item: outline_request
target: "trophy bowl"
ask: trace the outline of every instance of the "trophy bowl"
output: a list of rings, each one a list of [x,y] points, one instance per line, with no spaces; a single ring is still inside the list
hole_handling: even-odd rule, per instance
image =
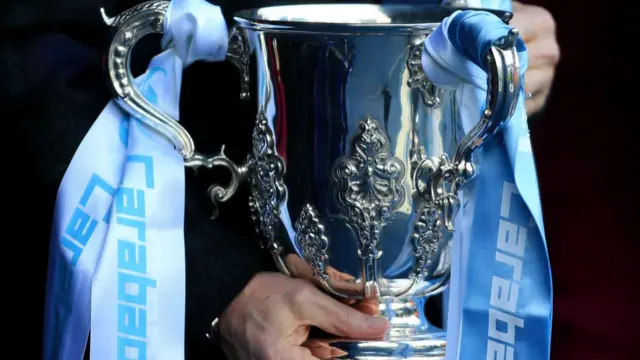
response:
[[[372,341],[334,340],[331,345],[343,350],[347,358],[443,357],[446,345],[445,332],[430,325],[424,313],[425,299],[445,289],[449,278],[453,224],[460,201],[458,191],[476,172],[471,153],[502,127],[514,109],[520,85],[517,53],[513,45],[518,34],[515,30],[487,51],[488,91],[486,110],[478,113],[479,122],[465,134],[454,89],[437,88],[429,81],[421,65],[424,41],[441,21],[459,8],[424,6],[341,4],[276,6],[237,12],[226,57],[241,70],[242,98],[256,98],[259,107],[252,136],[253,149],[244,164],[236,165],[222,153],[209,158],[196,152],[189,133],[175,120],[155,108],[135,89],[128,65],[130,51],[137,40],[148,33],[162,33],[168,1],[150,1],[106,21],[118,29],[110,49],[108,67],[118,103],[173,141],[183,154],[187,167],[223,167],[232,173],[232,181],[226,186],[211,186],[209,193],[214,203],[227,201],[245,180],[250,187],[249,207],[265,249],[271,252],[280,271],[290,276],[307,277],[331,295],[346,302],[373,301],[381,315],[387,317],[392,325],[385,339]],[[256,67],[257,94],[249,94],[251,65]],[[511,13],[491,11],[507,23]]]

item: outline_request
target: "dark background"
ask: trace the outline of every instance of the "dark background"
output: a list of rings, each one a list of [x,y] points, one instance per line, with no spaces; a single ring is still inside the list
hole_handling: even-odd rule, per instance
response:
[[[638,358],[637,337],[633,330],[639,319],[636,304],[639,244],[640,238],[632,225],[638,221],[638,177],[635,162],[638,140],[632,128],[637,128],[637,90],[633,85],[639,78],[624,50],[637,43],[637,30],[631,19],[638,13],[638,2],[605,2],[564,0],[536,0],[527,2],[538,4],[548,9],[555,17],[562,56],[552,94],[543,118],[531,124],[532,138],[537,164],[554,284],[554,312],[552,350],[552,359],[626,360]]]
[[[606,2],[591,0],[523,1],[545,6],[556,18],[562,55],[553,92],[543,117],[531,122],[533,144],[537,163],[554,280],[553,359],[600,360],[638,359],[634,327],[640,319],[634,310],[640,237],[634,233],[638,202],[637,147],[637,76],[634,51],[639,38],[632,17],[639,12],[637,2]],[[113,15],[140,1],[90,0],[3,0],[0,4],[0,93],[5,151],[5,211],[14,211],[4,232],[5,302],[4,327],[27,346],[19,346],[19,358],[40,358],[42,310],[49,232],[57,187],[74,150],[109,98],[100,62],[111,33],[101,24],[97,10],[102,5]],[[257,254],[257,242],[248,224],[227,225],[223,216],[245,216],[245,202],[231,202],[220,221],[204,230],[196,224],[207,222],[210,206],[201,194],[212,181],[210,175],[188,176],[187,198],[199,199],[187,205],[187,231],[194,234],[187,244],[190,297],[187,302],[188,331],[201,334],[212,317],[219,313],[253,273],[272,264]],[[237,100],[239,87],[237,74],[230,64],[194,65],[185,72],[182,109],[195,109],[181,115],[199,144],[198,134],[205,134],[213,152],[226,139],[245,139],[227,150],[236,162],[243,159],[250,129],[237,126],[237,119],[252,118],[255,109]],[[214,125],[199,120],[197,104],[209,104],[214,96],[238,111]],[[214,79],[232,85],[222,94],[203,94],[193,90],[202,85],[200,79]],[[227,14],[260,1],[217,1]],[[188,344],[187,353],[204,353],[204,340]],[[221,280],[217,273],[230,274]],[[135,65],[143,70],[144,62]]]

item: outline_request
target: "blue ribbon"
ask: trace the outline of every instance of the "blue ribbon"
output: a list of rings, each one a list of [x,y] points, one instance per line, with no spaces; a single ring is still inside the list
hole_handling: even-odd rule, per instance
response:
[[[91,329],[91,360],[107,360],[184,359],[184,304],[185,300],[184,217],[184,161],[173,145],[124,111],[111,101],[100,115],[79,146],[65,174],[59,189],[54,215],[48,276],[43,359],[82,360]],[[169,6],[163,41],[166,50],[153,58],[146,73],[135,81],[141,92],[149,101],[174,118],[178,118],[182,68],[197,60],[220,61],[225,59],[228,39],[227,28],[219,7],[210,4],[203,0],[173,0]]]
[[[447,359],[473,360],[482,359],[504,359],[537,360],[549,358],[552,304],[552,284],[534,163],[524,107],[524,92],[521,88],[517,110],[501,133],[486,143],[473,159],[479,166],[478,176],[464,187],[462,212],[458,216],[453,248],[453,260],[447,328]],[[480,117],[480,112],[484,108],[487,88],[484,58],[490,47],[499,39],[507,34],[510,28],[491,13],[477,11],[458,11],[445,20],[426,40],[422,63],[430,80],[440,87],[456,87],[463,127],[467,132]],[[517,44],[522,75],[527,70],[527,53],[524,43],[520,39]]]
[[[486,55],[497,39],[505,37],[511,29],[511,27],[492,14],[480,11],[469,11],[467,10],[456,16],[452,16],[447,26],[448,30],[447,32],[448,38],[452,45],[459,53],[485,71],[488,71],[486,61],[484,61]],[[516,42],[516,48],[519,53],[525,52],[526,48],[522,39],[518,38]],[[521,66],[526,68],[522,61],[526,61],[527,57],[521,56]]]

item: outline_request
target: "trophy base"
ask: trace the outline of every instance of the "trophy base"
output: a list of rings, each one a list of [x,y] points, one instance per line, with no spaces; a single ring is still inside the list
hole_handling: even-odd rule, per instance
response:
[[[435,334],[413,337],[409,339],[388,339],[377,341],[341,340],[331,341],[327,343],[334,349],[332,353],[343,352],[340,355],[328,357],[328,359],[360,360],[405,359],[429,359],[434,360],[445,359],[446,339],[446,335],[444,332],[440,334]]]

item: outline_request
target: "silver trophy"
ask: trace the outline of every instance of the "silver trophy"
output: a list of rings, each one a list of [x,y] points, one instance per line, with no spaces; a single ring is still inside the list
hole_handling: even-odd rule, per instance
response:
[[[162,32],[169,1],[150,1],[104,21],[118,29],[109,51],[108,70],[118,102],[148,125],[168,137],[182,153],[187,167],[226,168],[233,176],[228,186],[212,186],[208,193],[215,204],[228,200],[243,183],[248,182],[250,190],[249,206],[264,247],[272,253],[279,270],[288,275],[309,278],[329,294],[348,303],[369,302],[392,323],[384,340],[366,341],[331,339],[331,346],[343,350],[346,358],[442,357],[446,346],[445,332],[430,325],[424,314],[425,299],[444,290],[449,278],[453,224],[459,204],[459,189],[474,176],[473,152],[500,129],[514,111],[520,87],[519,61],[514,45],[518,35],[515,29],[485,54],[489,70],[487,105],[476,126],[465,135],[462,128],[454,91],[435,87],[426,76],[421,60],[424,41],[443,19],[456,11],[453,7],[349,4],[276,6],[238,12],[229,41],[228,59],[241,71],[241,97],[258,99],[252,150],[244,164],[236,165],[222,153],[210,158],[196,152],[190,134],[176,121],[150,104],[134,86],[128,63],[133,45],[146,34]],[[250,96],[250,65],[257,66],[257,92]],[[507,23],[511,13],[493,12]]]

